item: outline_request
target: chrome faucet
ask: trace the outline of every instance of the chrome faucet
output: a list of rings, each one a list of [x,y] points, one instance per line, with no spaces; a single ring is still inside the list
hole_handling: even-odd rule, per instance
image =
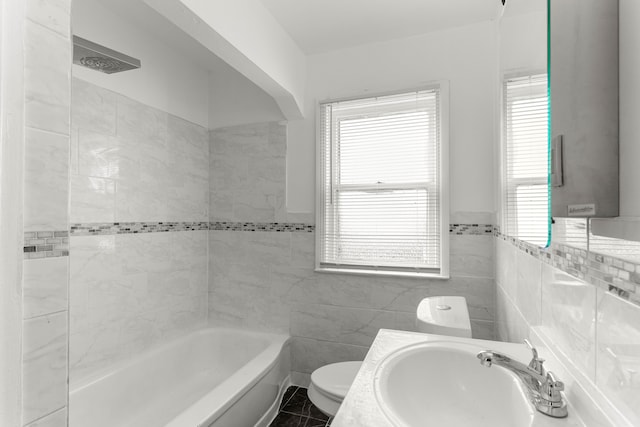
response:
[[[564,384],[556,379],[554,374],[545,370],[543,366],[544,360],[538,357],[538,352],[527,339],[525,342],[532,352],[533,357],[528,366],[509,357],[503,354],[488,350],[482,351],[476,355],[483,366],[490,367],[494,364],[502,367],[514,373],[523,383],[533,406],[539,411],[547,415],[558,418],[566,417],[568,414],[566,402],[561,392],[564,388]]]

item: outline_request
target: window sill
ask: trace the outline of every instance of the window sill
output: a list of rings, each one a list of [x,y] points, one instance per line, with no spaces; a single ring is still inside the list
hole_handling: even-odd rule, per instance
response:
[[[314,272],[333,274],[342,274],[364,276],[395,277],[399,277],[413,279],[427,279],[446,280],[450,278],[450,276],[446,275],[430,273],[410,272],[376,270],[367,270],[331,268],[315,268]]]

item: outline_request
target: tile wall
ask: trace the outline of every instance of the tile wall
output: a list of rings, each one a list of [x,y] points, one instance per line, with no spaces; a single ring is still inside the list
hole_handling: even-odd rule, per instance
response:
[[[528,254],[521,243],[499,237],[496,241],[496,257],[497,307],[496,313],[497,335],[499,339],[517,342],[527,337],[532,327],[539,327],[552,341],[604,394],[633,425],[640,425],[640,379],[637,375],[640,370],[640,306],[634,274],[640,269],[637,258],[638,243],[602,238],[589,234],[585,221],[556,220],[554,228],[554,242],[549,250],[530,249]]]
[[[66,426],[68,393],[67,380],[68,316],[68,199],[68,180],[70,128],[71,72],[70,0],[53,1],[30,0],[26,3],[25,40],[25,134],[24,201],[23,316],[22,423],[29,426],[44,425],[55,427]]]
[[[414,329],[415,308],[423,297],[435,295],[464,295],[468,299],[474,334],[481,338],[493,338],[494,303],[493,238],[486,224],[493,224],[491,214],[456,214],[452,216],[451,245],[451,280],[435,280],[315,273],[313,215],[295,216],[287,213],[284,202],[286,167],[286,126],[278,123],[265,123],[213,130],[210,134],[210,213],[211,221],[209,235],[209,323],[216,325],[239,326],[262,330],[289,332],[293,337],[293,361],[294,379],[303,384],[315,368],[328,363],[363,358],[379,328]]]
[[[208,132],[205,128],[139,103],[126,97],[73,78],[70,207],[70,380],[73,384],[90,378],[102,370],[187,331],[206,324],[207,302],[209,171]]]

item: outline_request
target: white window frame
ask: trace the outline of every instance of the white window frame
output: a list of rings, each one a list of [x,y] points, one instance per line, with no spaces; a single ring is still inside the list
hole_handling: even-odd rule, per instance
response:
[[[542,178],[512,178],[510,183],[507,183],[507,170],[508,162],[507,158],[508,154],[507,149],[508,140],[506,132],[507,123],[506,86],[506,82],[511,79],[515,79],[540,75],[545,75],[549,78],[547,70],[516,70],[518,71],[505,72],[502,74],[499,86],[500,90],[500,101],[499,105],[500,115],[500,182],[500,220],[501,232],[505,235],[516,238],[520,238],[520,236],[512,235],[510,228],[508,211],[509,207],[508,201],[509,197],[514,197],[519,187],[524,186],[545,185],[549,185],[548,177]]]
[[[351,97],[327,99],[316,103],[316,210],[315,271],[325,273],[336,273],[362,275],[371,275],[409,277],[422,277],[438,279],[449,279],[449,265],[449,130],[449,81],[437,81],[421,87],[373,94],[368,93]],[[324,207],[325,189],[323,183],[321,111],[321,105],[328,103],[354,100],[393,95],[434,89],[439,91],[440,131],[440,187],[439,202],[440,236],[440,266],[438,274],[424,271],[395,270],[391,267],[365,266],[361,268],[345,268],[321,266],[322,241],[325,235]],[[415,188],[422,188],[429,189],[430,183],[404,183],[385,186],[393,190]],[[343,188],[356,189],[372,189],[371,185],[342,185]],[[375,189],[383,189],[379,185]],[[331,164],[336,164],[334,159]]]

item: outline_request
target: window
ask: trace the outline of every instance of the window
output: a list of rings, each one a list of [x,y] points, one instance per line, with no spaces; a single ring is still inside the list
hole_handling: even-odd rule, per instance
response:
[[[445,188],[447,172],[445,159],[447,152],[443,114],[443,85],[406,93],[351,100],[322,103],[320,107],[320,127],[319,131],[317,268],[321,270],[331,270],[396,274],[448,276],[448,209]]]
[[[536,74],[505,79],[503,90],[504,157],[503,162],[503,229],[505,234],[542,246],[546,246],[549,234],[548,139],[548,128],[549,118],[546,74]]]

